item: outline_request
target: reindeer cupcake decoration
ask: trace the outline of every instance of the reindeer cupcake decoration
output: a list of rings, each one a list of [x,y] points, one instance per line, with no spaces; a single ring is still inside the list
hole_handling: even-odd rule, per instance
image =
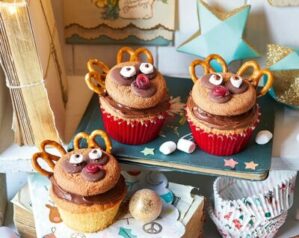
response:
[[[190,74],[194,84],[190,95],[188,99],[186,110],[189,123],[194,139],[200,148],[208,153],[216,155],[231,155],[239,152],[246,146],[253,132],[259,121],[260,111],[256,101],[258,97],[265,95],[272,85],[273,79],[271,72],[266,69],[260,69],[259,65],[254,61],[245,62],[236,73],[228,72],[227,64],[221,56],[214,54],[208,56],[205,60],[198,59],[192,62],[189,68]],[[216,60],[222,67],[222,72],[218,73],[215,72],[210,65],[211,60]],[[267,81],[264,87],[258,91],[258,84],[263,75],[267,75]],[[204,70],[204,75],[199,78],[196,73],[195,68],[200,65]],[[254,71],[248,76],[242,76],[250,68]]]
[[[52,186],[50,191],[50,195],[58,209],[60,215],[64,223],[72,229],[83,232],[93,232],[104,229],[112,223],[116,215],[120,205],[126,194],[126,187],[124,179],[120,173],[120,168],[118,162],[111,154],[111,143],[109,138],[105,132],[100,130],[96,130],[89,135],[83,132],[76,135],[74,139],[74,151],[67,153],[61,145],[55,141],[45,140],[41,145],[41,152],[33,154],[32,163],[34,168],[41,174],[49,177]],[[104,141],[106,146],[106,150],[101,149],[95,139],[100,136]],[[43,160],[48,164],[52,171],[45,170],[41,167],[39,158]],[[54,155],[46,151],[49,146],[57,150],[60,156]],[[88,144],[88,148],[80,148],[80,142],[83,138]]]
[[[160,130],[164,123],[168,111],[170,107],[170,99],[167,93],[167,88],[164,78],[153,64],[153,58],[151,52],[144,48],[139,48],[135,50],[128,47],[122,47],[117,54],[117,64],[111,69],[101,61],[95,59],[89,60],[87,64],[88,72],[85,78],[88,87],[99,95],[103,122],[106,130],[109,135],[116,140],[122,143],[129,144],[143,144],[152,140],[157,137]],[[145,62],[141,62],[141,55],[146,58]],[[128,62],[123,60],[127,54],[129,58]],[[97,71],[95,67],[99,68],[101,72]]]

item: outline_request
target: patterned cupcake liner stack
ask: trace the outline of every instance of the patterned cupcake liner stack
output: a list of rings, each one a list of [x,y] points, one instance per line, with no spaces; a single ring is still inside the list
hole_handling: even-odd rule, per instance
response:
[[[224,177],[220,177],[216,179],[213,186],[214,194],[214,206],[209,212],[212,219],[214,221],[221,233],[227,233],[229,237],[247,237],[243,234],[257,234],[252,237],[272,237],[276,233],[278,229],[284,222],[286,218],[288,209],[292,206],[293,202],[295,183],[297,172],[295,171],[271,171],[268,178],[264,181],[259,182],[255,182]],[[259,232],[265,232],[264,236]]]

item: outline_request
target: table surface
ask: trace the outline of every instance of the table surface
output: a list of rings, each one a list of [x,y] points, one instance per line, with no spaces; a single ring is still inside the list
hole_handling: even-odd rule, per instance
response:
[[[193,186],[199,188],[200,193],[206,197],[210,197],[212,193],[212,184],[215,178],[214,176],[195,175],[177,172],[165,172],[164,174],[168,177],[169,181]],[[278,238],[285,238],[292,237],[299,234],[299,221],[295,219],[296,211],[299,210],[299,185],[295,192],[295,199],[294,203],[292,207],[289,211],[286,223],[282,226],[277,235]],[[26,184],[28,174],[23,172],[11,172],[7,174],[7,181],[10,181],[7,185],[8,195],[8,199],[11,200],[16,193],[20,188]],[[207,221],[204,227],[204,237],[213,238],[220,237],[214,224],[207,215]],[[12,210],[12,205],[10,202],[6,214],[5,226],[14,227],[13,223]],[[299,184],[299,177],[297,177],[297,184]]]

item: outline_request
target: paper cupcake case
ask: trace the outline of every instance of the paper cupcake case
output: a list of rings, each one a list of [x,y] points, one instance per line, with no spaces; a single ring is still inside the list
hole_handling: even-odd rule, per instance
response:
[[[285,223],[287,215],[287,211],[283,212],[281,215],[271,219],[262,221],[257,225],[254,227],[246,229],[238,229],[233,226],[226,224],[223,223],[223,220],[221,220],[215,215],[213,210],[211,206],[208,209],[209,214],[211,218],[215,224],[218,230],[222,237],[231,238],[271,238],[275,236],[281,226]]]
[[[241,229],[250,229],[257,226],[262,221],[272,219],[280,215],[291,207],[293,203],[294,191],[297,171],[271,171],[269,177],[264,181],[258,182],[254,182],[229,178],[220,177],[216,179],[213,186],[214,192],[214,205],[215,209],[214,213],[217,218],[222,221],[223,224]]]
[[[105,111],[102,107],[101,109],[102,117],[105,129],[110,136],[114,139],[122,143],[135,145],[138,144],[144,144],[152,140],[157,137],[166,119],[167,113],[161,113],[155,117],[148,120],[129,120],[129,121],[113,116]]]
[[[195,126],[195,124],[188,118],[189,125],[194,139],[198,146],[204,151],[208,153],[220,156],[225,156],[235,154],[239,152],[246,147],[252,135],[254,130],[256,127],[257,123],[254,125],[247,128],[249,129],[244,130],[242,134],[238,134],[222,135],[209,133]]]

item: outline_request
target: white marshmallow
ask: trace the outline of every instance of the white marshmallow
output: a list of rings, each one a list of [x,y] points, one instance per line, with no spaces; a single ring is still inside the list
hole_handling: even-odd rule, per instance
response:
[[[209,79],[209,82],[212,84],[218,86],[216,85],[221,85],[223,81],[223,78],[221,74],[217,73],[216,74],[212,74]]]
[[[95,160],[101,158],[102,156],[102,152],[101,150],[97,148],[98,149],[94,149],[89,152],[89,157],[91,160]]]
[[[261,145],[266,144],[271,140],[273,136],[271,132],[267,130],[261,130],[261,132],[260,130],[256,136],[255,140],[257,144]]]
[[[196,146],[194,142],[183,138],[179,139],[179,140],[177,144],[177,149],[186,153],[192,153],[196,148]]]
[[[129,78],[127,77],[131,77],[135,75],[136,75],[136,70],[134,66],[125,66],[121,68],[120,74],[124,77]]]
[[[237,75],[233,75],[232,77],[231,75],[230,81],[233,86],[237,88],[240,88],[241,84],[242,86],[243,81],[242,77],[241,77]]]
[[[68,161],[72,164],[79,164],[83,162],[84,158],[82,154],[72,154],[70,158],[70,161]]]
[[[154,68],[152,64],[148,63],[141,63],[140,68],[139,66],[140,71],[144,74],[149,74],[154,72]]]
[[[166,155],[173,153],[176,149],[176,143],[172,141],[167,141],[162,144],[161,145],[159,149],[161,153],[165,154]]]
[[[296,139],[299,144],[299,132],[296,136]]]

